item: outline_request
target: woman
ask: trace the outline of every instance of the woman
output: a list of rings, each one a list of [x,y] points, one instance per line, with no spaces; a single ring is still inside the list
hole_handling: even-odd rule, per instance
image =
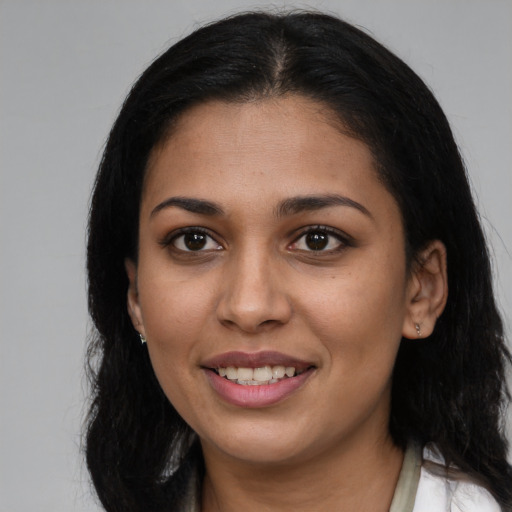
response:
[[[87,460],[96,490],[107,511],[169,510],[357,510],[416,512],[443,510],[509,510],[512,505],[512,471],[507,462],[501,414],[506,398],[504,364],[510,360],[493,296],[488,255],[462,162],[445,116],[426,86],[405,64],[361,31],[333,17],[308,13],[273,15],[257,13],[236,16],[200,29],[169,49],[148,68],[132,89],[110,134],[95,186],[90,217],[88,250],[89,306],[98,333],[90,347],[90,358],[98,358],[87,436]]]

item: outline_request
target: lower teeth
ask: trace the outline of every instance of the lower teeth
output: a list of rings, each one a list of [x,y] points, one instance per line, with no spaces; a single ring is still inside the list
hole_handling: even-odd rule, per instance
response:
[[[236,380],[226,379],[229,380],[235,383],[242,385],[254,385],[252,386],[259,385],[264,385],[273,384],[278,382],[283,379],[273,379],[266,381],[262,381],[248,380],[250,381],[244,380]]]

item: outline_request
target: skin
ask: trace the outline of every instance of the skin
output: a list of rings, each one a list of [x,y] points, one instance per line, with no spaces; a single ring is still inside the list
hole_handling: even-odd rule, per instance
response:
[[[141,204],[138,262],[125,261],[129,278],[128,307],[135,328],[145,336],[155,373],[168,399],[201,439],[206,466],[203,494],[203,511],[260,510],[389,510],[403,456],[390,439],[388,428],[392,369],[402,336],[413,338],[429,336],[447,298],[444,246],[435,240],[419,255],[423,264],[407,267],[401,214],[394,198],[378,179],[369,147],[343,133],[321,106],[305,98],[294,96],[242,104],[211,102],[187,110],[170,135],[151,154]],[[201,365],[209,358],[234,350],[252,353],[268,350],[277,351],[315,365],[310,378],[290,396],[271,406],[249,409],[226,403],[211,386]],[[358,204],[339,204],[277,213],[278,207],[291,198],[335,194]],[[180,205],[164,203],[175,196],[214,202],[222,212],[213,215],[188,211]],[[189,251],[178,229],[197,226],[207,231],[206,245],[200,250]],[[324,250],[310,250],[304,231],[320,232],[318,226],[327,226],[335,234],[320,233],[329,242]]]

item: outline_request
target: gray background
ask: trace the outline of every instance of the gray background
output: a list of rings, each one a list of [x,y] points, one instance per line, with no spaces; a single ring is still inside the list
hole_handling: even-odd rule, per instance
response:
[[[203,22],[242,9],[266,5],[238,0],[137,1],[1,0],[0,5],[0,232],[1,236],[0,283],[0,511],[97,511],[80,455],[80,427],[84,412],[83,355],[88,328],[84,271],[84,250],[87,204],[103,142],[130,84],[156,54]],[[512,2],[508,0],[335,0],[300,3],[274,2],[274,6],[314,7],[334,12],[365,28],[409,63],[431,86],[449,117],[467,163],[483,221],[494,250],[497,292],[510,334],[512,303],[511,227],[512,159]]]

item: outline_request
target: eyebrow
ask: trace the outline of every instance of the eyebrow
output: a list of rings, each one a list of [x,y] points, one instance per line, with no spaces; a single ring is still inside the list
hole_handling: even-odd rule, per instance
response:
[[[359,203],[347,197],[335,194],[328,194],[326,195],[304,196],[292,197],[281,202],[277,207],[276,214],[279,217],[292,215],[306,211],[314,211],[333,206],[345,206],[357,209],[368,217],[373,218],[369,210]]]
[[[171,207],[178,207],[190,212],[203,215],[211,216],[222,215],[224,212],[220,206],[210,201],[193,198],[183,197],[170,197],[157,205],[151,212],[150,217],[152,217],[164,209]]]
[[[356,209],[372,219],[373,217],[369,211],[361,204],[347,197],[335,194],[326,194],[328,195],[299,196],[286,199],[279,203],[275,211],[276,217],[284,217],[307,211],[314,211],[334,206],[344,206]],[[213,202],[196,198],[182,197],[170,197],[158,204],[151,212],[150,217],[169,207],[177,207],[193,213],[209,216],[218,216],[224,214],[224,210],[217,204]]]

